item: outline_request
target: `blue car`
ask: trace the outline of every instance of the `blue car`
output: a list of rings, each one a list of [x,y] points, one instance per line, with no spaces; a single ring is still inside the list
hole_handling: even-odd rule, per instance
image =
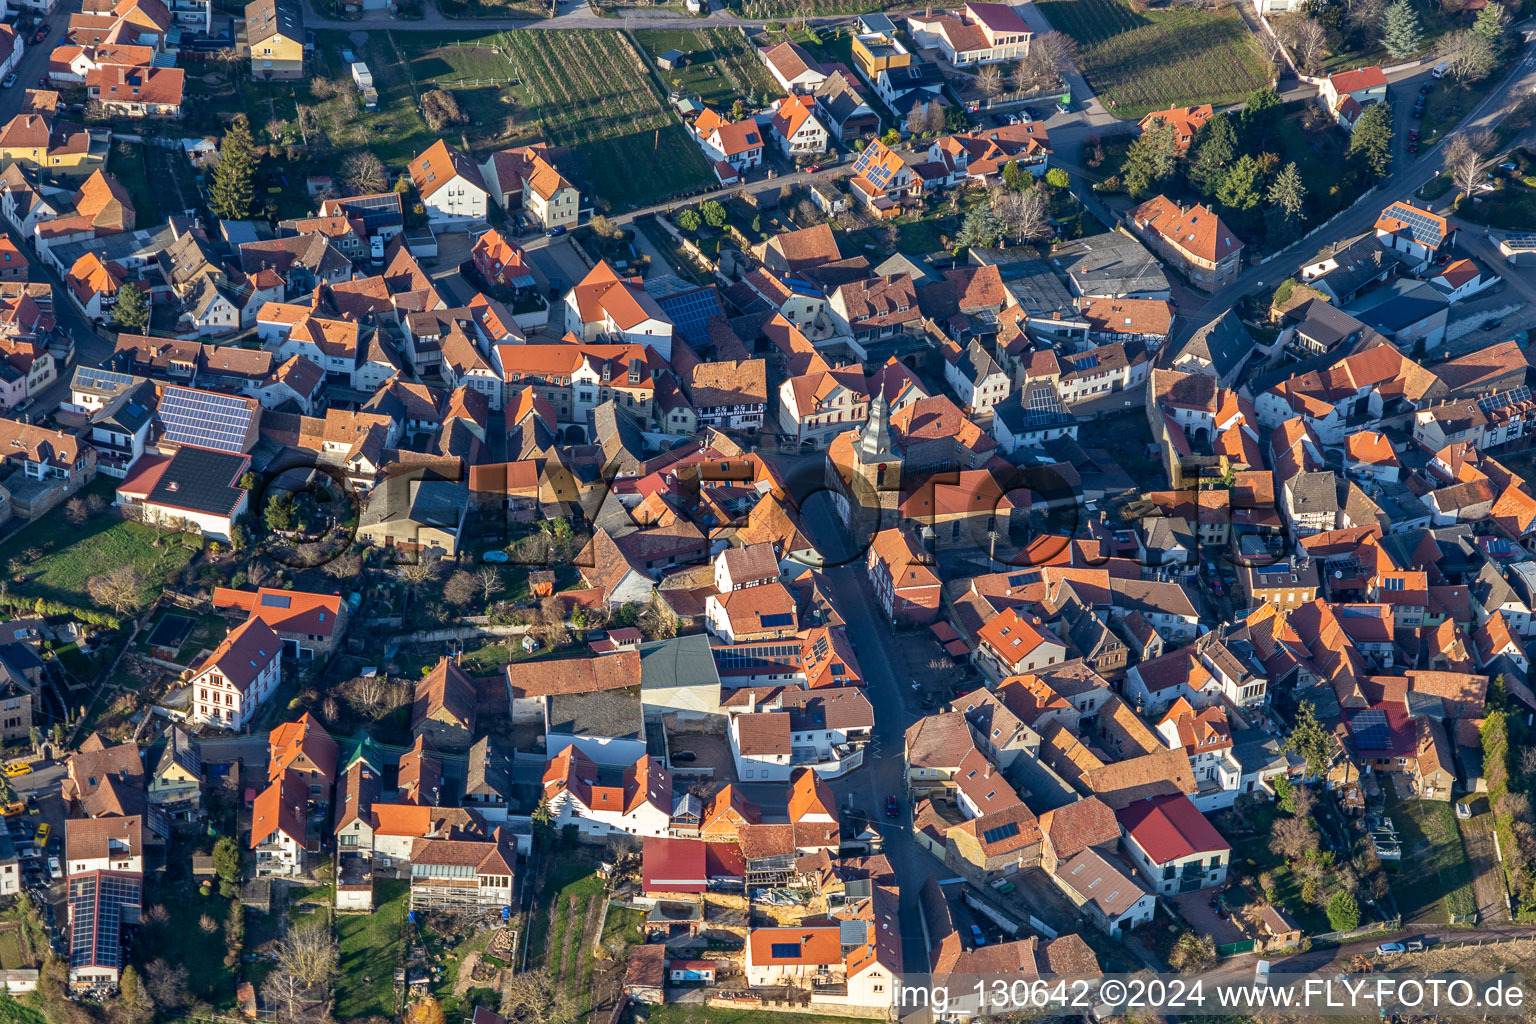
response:
[[[564,234],[567,229],[565,225],[560,225],[546,231],[545,233],[546,237],[553,238]]]

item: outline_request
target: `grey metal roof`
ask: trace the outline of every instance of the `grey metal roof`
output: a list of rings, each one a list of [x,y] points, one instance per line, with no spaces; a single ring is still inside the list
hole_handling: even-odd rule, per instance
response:
[[[1179,346],[1174,359],[1191,356],[1211,365],[1220,377],[1226,378],[1236,371],[1251,355],[1255,344],[1254,340],[1243,326],[1236,312],[1229,309],[1210,322],[1196,329],[1194,333]]]
[[[666,640],[654,641],[640,645],[642,691],[690,685],[718,685],[719,677],[707,634],[695,634]]]
[[[1137,240],[1122,232],[1108,232],[1075,240],[1058,247],[1050,256],[1050,264],[1072,280],[1081,294],[1088,296],[1120,297],[1147,292],[1168,292],[1170,284],[1161,266],[1148,249]]]

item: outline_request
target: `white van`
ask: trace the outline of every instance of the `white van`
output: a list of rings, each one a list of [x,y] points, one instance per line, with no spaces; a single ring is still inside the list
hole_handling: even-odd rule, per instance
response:
[[[1448,71],[1450,64],[1446,61],[1442,61],[1435,66],[1431,72],[1433,78],[1438,79],[1442,79]]]

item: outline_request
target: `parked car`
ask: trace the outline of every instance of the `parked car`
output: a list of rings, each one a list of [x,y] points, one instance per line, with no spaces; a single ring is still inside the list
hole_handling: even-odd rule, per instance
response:
[[[1425,941],[1421,938],[1410,939],[1406,943],[1406,948],[1408,952],[1422,952],[1425,948]]]
[[[978,947],[982,947],[986,945],[986,939],[980,928],[973,922],[970,926],[970,932],[974,946]]]
[[[1433,68],[1431,72],[1433,78],[1438,79],[1442,79],[1449,69],[1449,61],[1442,61]]]
[[[18,79],[17,73],[12,72],[5,77],[0,83],[0,85],[7,89],[15,86]]]
[[[1376,948],[1377,954],[1382,956],[1401,954],[1406,952],[1406,948],[1402,943],[1396,942],[1387,942],[1379,944]]]
[[[6,765],[4,770],[6,775],[10,777],[16,777],[25,775],[31,773],[33,769],[31,764],[26,762],[16,762],[11,764]]]
[[[60,860],[57,856],[50,856],[47,861],[50,877],[50,879],[58,879],[63,877],[63,873]]]
[[[50,836],[51,828],[47,821],[38,825],[36,832],[36,839],[39,846],[45,847]]]
[[[1422,103],[1419,103],[1413,108],[1412,115],[1415,119],[1422,119],[1424,114],[1424,108]]]
[[[896,797],[892,794],[888,794],[886,799],[885,810],[886,817],[895,818],[899,816],[899,805]]]
[[[558,225],[555,227],[550,229],[545,232],[546,237],[553,238],[565,234],[567,229],[565,225]]]
[[[1418,141],[1416,138],[1410,137],[1406,144],[1406,151],[1410,154],[1416,154],[1418,147]]]
[[[696,761],[697,757],[696,752],[689,750],[683,750],[672,754],[671,759],[673,763],[688,763]]]
[[[1481,331],[1494,331],[1502,325],[1502,318],[1498,317],[1491,317],[1483,321],[1480,325]]]
[[[813,174],[820,173],[823,169],[823,165],[816,163],[805,166],[806,173]]]
[[[1427,95],[1432,90],[1433,86],[1433,82],[1426,82],[1421,85],[1419,92],[1421,96]]]

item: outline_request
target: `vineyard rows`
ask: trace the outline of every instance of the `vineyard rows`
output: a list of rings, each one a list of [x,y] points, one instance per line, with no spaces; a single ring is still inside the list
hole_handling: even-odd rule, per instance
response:
[[[732,29],[712,28],[695,30],[694,35],[698,39],[701,50],[714,60],[729,80],[735,93],[743,96],[754,93],[764,97],[773,95],[777,90],[777,86],[758,57],[751,50],[739,31]]]
[[[1080,46],[1079,66],[1094,91],[1118,117],[1131,118],[1174,105],[1206,101],[1218,107],[1243,100],[1253,90],[1267,84],[1268,77],[1256,45],[1233,11],[1214,12],[1177,10],[1136,15],[1122,0],[1042,0],[1040,10],[1055,28],[1071,36]]]
[[[584,30],[553,32],[511,31],[503,34],[508,57],[529,96],[534,113],[544,125],[549,141],[575,149],[588,181],[598,196],[638,207],[708,184],[712,178],[706,162],[683,128],[663,104],[641,56],[622,33],[616,31]]]

